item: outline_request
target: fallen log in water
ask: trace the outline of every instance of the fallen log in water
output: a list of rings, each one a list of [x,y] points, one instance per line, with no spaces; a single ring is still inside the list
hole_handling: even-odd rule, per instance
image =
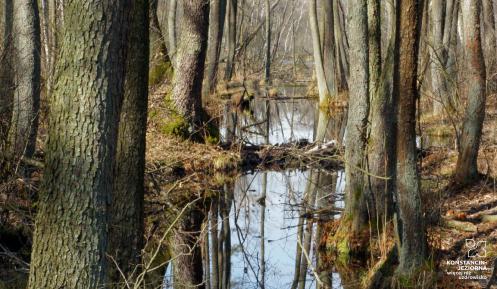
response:
[[[273,145],[242,145],[239,149],[242,162],[242,168],[247,169],[266,169],[279,170],[291,168],[297,169],[301,169],[309,167],[316,167],[331,170],[337,170],[342,168],[342,163],[338,147],[335,141],[324,143],[311,143],[302,140],[297,142]]]

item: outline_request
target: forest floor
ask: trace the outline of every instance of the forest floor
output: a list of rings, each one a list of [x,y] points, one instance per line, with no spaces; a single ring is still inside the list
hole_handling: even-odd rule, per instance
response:
[[[437,288],[483,288],[488,279],[492,275],[493,263],[497,256],[497,105],[497,95],[490,95],[487,100],[486,115],[478,162],[482,180],[469,187],[455,189],[450,186],[451,178],[457,159],[457,152],[454,146],[433,148],[428,151],[422,160],[422,189],[428,225],[428,238],[438,273]],[[435,128],[435,131],[441,131],[450,132],[450,129],[436,129],[441,122],[435,118],[429,117],[421,125],[424,131]],[[465,267],[468,263],[458,265],[457,261],[479,261],[479,265],[487,268],[477,268]]]

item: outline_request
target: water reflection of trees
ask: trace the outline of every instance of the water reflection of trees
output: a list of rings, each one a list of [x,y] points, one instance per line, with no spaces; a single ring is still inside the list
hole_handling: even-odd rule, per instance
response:
[[[319,115],[325,112],[318,113],[315,102],[306,100],[273,101],[269,100],[264,101],[254,101],[252,104],[256,113],[252,114],[247,112],[235,111],[228,109],[225,110],[225,120],[222,129],[223,139],[228,142],[232,142],[237,141],[249,144],[262,144],[266,143],[266,127],[269,126],[269,144],[276,144],[297,141],[301,139],[305,139],[309,141],[313,140],[318,132],[322,132],[325,136],[324,141],[335,140],[341,143],[345,130],[345,113],[341,111],[325,118],[328,122],[318,121]],[[320,123],[325,125],[320,128]],[[270,111],[269,118],[267,111]]]
[[[300,171],[267,172],[269,171],[247,173],[234,180],[227,181],[220,192],[211,200],[207,216],[200,231],[204,232],[201,243],[203,272],[203,285],[209,289],[246,288],[291,288],[300,289],[316,287],[318,289],[337,288],[336,273],[330,268],[321,263],[319,244],[323,232],[322,225],[334,219],[339,212],[337,208],[342,200],[340,178],[337,172],[329,172],[316,167]],[[319,110],[315,101],[307,99],[295,99],[279,100],[259,99],[251,103],[252,114],[226,108],[222,133],[225,141],[252,144],[271,144],[294,141],[304,138],[310,141],[326,141],[335,140],[340,144],[345,132],[345,113],[339,112],[332,115]],[[175,270],[173,274],[181,274]]]
[[[284,230],[283,238],[291,241],[283,248],[288,252],[293,252],[289,258],[293,263],[293,276],[288,276],[286,286],[293,288],[309,288],[315,284],[320,288],[332,288],[332,273],[319,262],[319,251],[318,244],[321,238],[322,224],[334,218],[337,211],[333,202],[342,198],[334,193],[337,186],[337,173],[316,169],[311,169],[304,172],[258,172],[240,177],[235,183],[225,184],[223,194],[212,203],[209,224],[210,232],[208,240],[210,253],[208,257],[205,269],[207,288],[272,288],[276,285],[271,274],[277,274],[278,266],[271,259],[274,240],[270,239],[275,227],[267,222],[276,223],[279,228]],[[240,140],[246,143],[278,143],[282,140],[290,141],[304,138],[321,141],[334,139],[341,143],[344,132],[344,113],[338,113],[333,116],[318,110],[315,101],[303,100],[273,101],[269,99],[251,102],[252,115],[232,110],[225,111],[225,138],[230,141]],[[281,210],[280,219],[267,219],[266,211],[271,215],[276,210]],[[274,197],[279,197],[282,202],[276,205]],[[237,262],[233,269],[228,265],[233,262]],[[275,181],[279,176],[281,183]],[[265,234],[269,227],[269,235]]]

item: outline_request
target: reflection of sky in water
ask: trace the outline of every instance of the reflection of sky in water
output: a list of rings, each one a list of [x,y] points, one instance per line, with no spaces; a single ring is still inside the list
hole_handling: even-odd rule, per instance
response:
[[[266,288],[290,288],[294,277],[295,257],[297,246],[297,228],[300,205],[309,176],[309,172],[288,171],[286,172],[272,172],[249,174],[240,178],[235,185],[235,198],[236,210],[232,209],[230,218],[232,233],[232,288],[257,288],[257,278],[260,278],[258,270],[261,256],[260,255],[261,238],[260,233],[260,219],[262,206],[257,201],[263,193],[264,173],[267,177],[267,181],[265,221],[265,245],[266,275],[265,282]],[[315,288],[316,284],[313,274],[307,274],[306,288]],[[333,288],[341,288],[337,274],[333,274]],[[315,267],[314,244],[309,256],[313,261],[313,267]],[[239,249],[242,241],[245,254]],[[237,219],[238,229],[235,223],[235,214]],[[337,182],[338,187],[342,186]]]
[[[260,232],[261,216],[261,209],[260,198],[263,194],[263,186],[265,176],[267,181],[265,208],[265,252],[266,270],[265,287],[269,289],[278,288],[276,289],[290,288],[294,277],[295,257],[297,246],[297,228],[299,212],[310,173],[306,171],[293,171],[277,172],[269,171],[243,175],[235,182],[234,193],[235,200],[230,212],[231,240],[232,251],[231,262],[231,289],[258,288],[257,281],[260,277],[259,266],[261,255],[261,236]],[[343,208],[343,192],[345,184],[345,175],[342,170],[335,173],[333,188],[339,195],[334,205],[339,208]],[[306,277],[306,288],[316,288],[316,281],[309,267]],[[332,289],[342,289],[338,273],[332,272]],[[315,268],[314,239],[315,229],[314,224],[313,241],[309,254]],[[166,284],[172,285],[169,265],[165,280]],[[328,188],[324,192],[330,199],[337,195]],[[243,243],[243,250],[239,244]],[[220,223],[218,229],[221,229]]]
[[[266,288],[289,288],[292,282],[296,245],[296,235],[298,219],[298,207],[292,206],[301,200],[305,186],[307,173],[294,172],[282,173],[268,172],[267,177],[267,189],[265,221],[266,283]],[[247,175],[239,179],[235,186],[235,200],[237,211],[238,224],[241,236],[246,234],[244,247],[247,255],[245,258],[240,250],[234,251],[232,257],[232,288],[256,288],[256,278],[250,268],[249,261],[257,271],[260,255],[260,215],[262,206],[256,201],[262,194],[264,173],[257,173],[253,175]],[[239,247],[240,241],[235,231],[233,233],[232,244],[233,248]],[[232,211],[231,222],[232,230],[236,230],[235,223],[235,212]],[[248,268],[247,274],[244,273],[244,268]]]

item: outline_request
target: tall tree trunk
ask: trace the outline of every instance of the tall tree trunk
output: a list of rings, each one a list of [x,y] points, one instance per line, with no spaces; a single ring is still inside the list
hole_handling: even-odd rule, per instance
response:
[[[64,25],[53,96],[50,103],[48,138],[42,190],[39,199],[30,268],[29,288],[100,288],[106,285],[107,264],[106,259],[108,237],[108,206],[112,191],[114,158],[116,150],[119,117],[118,110],[123,93],[129,7],[127,1],[74,0],[64,3]]]
[[[320,105],[325,105],[329,99],[330,93],[327,84],[323,63],[323,56],[321,47],[321,43],[318,24],[316,0],[309,0],[309,21],[312,38],[313,47],[314,63],[315,70],[319,95],[319,101]]]
[[[46,95],[50,95],[52,94],[55,78],[55,74],[54,72],[58,54],[59,50],[59,36],[63,23],[63,0],[48,0],[48,4],[49,34],[49,38],[48,36],[50,47],[49,56],[49,60],[47,73],[46,86]]]
[[[495,22],[494,16],[495,12],[491,1],[482,1],[482,6],[484,29],[483,28],[484,34],[483,36],[484,40],[484,48],[483,50],[485,62],[487,79],[487,93],[493,93],[497,91],[497,58],[495,54],[497,48]]]
[[[328,89],[330,96],[336,96],[337,92],[337,67],[335,43],[335,34],[334,30],[335,28],[333,10],[333,5],[332,0],[323,1],[323,12],[324,16],[323,23],[324,25],[322,33],[323,51],[322,50],[324,71]]]
[[[467,96],[467,105],[464,119],[460,135],[459,152],[454,178],[454,182],[465,185],[475,181],[478,177],[477,159],[485,113],[486,94],[485,89],[486,72],[481,44],[480,27],[480,18],[481,0],[464,0],[462,4],[464,35],[464,45],[466,54],[465,63],[466,78],[462,85],[462,90]]]
[[[177,68],[177,56],[178,52],[177,41],[177,30],[176,32],[177,24],[177,0],[170,0],[167,6],[168,10],[167,16],[168,38],[168,42],[169,46],[168,49],[170,54],[170,58],[174,67]]]
[[[431,66],[432,82],[433,104],[433,110],[435,114],[441,114],[454,106],[450,102],[449,93],[447,87],[447,81],[446,77],[447,73],[446,65],[447,61],[447,48],[444,44],[444,29],[445,17],[449,17],[451,16],[446,14],[446,9],[445,0],[432,0],[431,14],[431,45],[430,50]]]
[[[3,3],[2,19],[4,24],[2,28],[3,32],[2,47],[0,62],[0,149],[4,151],[7,140],[8,131],[11,115],[11,108],[14,88],[14,84],[13,41],[13,0],[4,0]]]
[[[391,121],[394,116],[393,112],[394,108],[390,92],[390,81],[392,70],[391,65],[392,61],[393,45],[392,40],[389,46],[383,72],[381,66],[382,61],[381,56],[380,1],[376,0],[368,0],[369,60],[369,91],[371,106],[369,118],[370,120],[370,126],[368,148],[368,167],[367,184],[374,201],[374,207],[369,208],[371,218],[380,224],[389,219],[392,213],[393,205],[392,181],[394,164],[395,165],[393,136],[392,132],[394,128]],[[386,177],[391,179],[381,179]]]
[[[417,85],[417,60],[419,44],[419,15],[422,9],[419,0],[400,0],[397,12],[397,30],[396,35],[398,46],[396,50],[394,76],[394,95],[397,102],[397,175],[396,182],[398,213],[398,226],[400,241],[398,274],[405,275],[412,273],[422,265],[426,257],[426,247],[425,230],[422,215],[419,182],[419,173],[416,158],[416,100],[418,96]]]
[[[265,2],[265,34],[266,38],[265,47],[266,52],[265,55],[265,80],[267,85],[271,84],[270,83],[270,78],[271,56],[271,11],[270,2],[271,1],[267,0]]]
[[[145,140],[147,125],[148,77],[149,55],[149,0],[135,0],[131,12],[131,20],[128,44],[126,71],[124,91],[124,97],[120,114],[112,202],[110,207],[109,254],[112,259],[110,263],[110,281],[114,284],[120,284],[119,288],[123,288],[126,280],[121,280],[121,274],[130,279],[140,273],[139,267],[141,259],[141,250],[143,246],[144,225],[143,214],[144,191],[145,149]]]
[[[177,109],[180,114],[189,125],[190,133],[194,134],[200,126],[202,119],[201,94],[208,35],[209,1],[198,1],[183,1],[183,15],[181,19],[181,31],[176,63],[176,71],[174,81],[173,97]],[[204,217],[204,210],[201,205],[196,204],[187,210],[186,214],[180,221],[179,227],[174,234],[173,241],[174,271],[174,288],[178,289],[195,287],[204,289],[201,251],[199,243],[201,237],[200,232]]]
[[[337,91],[343,91],[348,89],[348,79],[350,74],[348,50],[349,47],[345,29],[345,26],[343,14],[340,8],[339,0],[333,0],[333,9],[334,27],[336,47],[336,54],[338,74],[337,79],[338,80],[337,87]]]
[[[444,34],[444,45],[448,52],[445,68],[446,67],[447,73],[446,71],[447,78],[451,81],[446,81],[449,96],[448,97],[449,104],[453,106],[454,110],[456,108],[458,103],[456,90],[458,81],[457,57],[458,41],[458,26],[460,6],[460,1],[453,0],[453,7],[451,12],[450,23],[446,20],[446,25],[450,25],[451,27],[449,31],[447,28],[445,33],[449,33],[448,35]]]
[[[189,126],[189,133],[194,134],[198,134],[197,130],[199,129],[202,119],[201,94],[208,35],[209,1],[196,0],[194,1],[187,1],[183,3],[184,14],[181,20],[181,33],[176,62],[176,72],[174,76],[174,80],[173,97],[177,111]]]
[[[166,39],[167,35],[161,26],[159,20],[159,13],[158,8],[159,0],[149,1],[149,11],[150,31],[149,35],[150,37],[149,44],[151,44],[150,50],[152,54],[151,57],[154,58],[158,52],[161,61],[167,62],[171,62],[170,56],[167,47],[167,41]]]
[[[219,61],[222,41],[224,30],[224,26],[226,14],[226,8],[227,0],[212,0],[209,19],[209,35],[206,65],[206,74],[204,80],[203,93],[201,94],[206,98],[216,85],[216,81]]]
[[[45,75],[48,75],[50,70],[50,63],[51,63],[50,59],[51,53],[50,49],[51,45],[50,20],[50,1],[46,0],[40,0],[41,6],[40,21],[42,36],[43,36],[41,41],[43,45],[44,59],[43,67]]]
[[[361,251],[366,244],[361,240],[361,236],[367,225],[368,219],[368,215],[365,191],[365,177],[363,172],[365,168],[365,156],[364,152],[366,144],[366,129],[368,117],[369,105],[369,74],[367,20],[367,0],[353,0],[349,2],[349,17],[348,21],[349,27],[350,47],[349,51],[350,55],[349,103],[347,126],[347,131],[345,141],[345,167],[347,183],[346,190],[346,205],[339,231],[343,233],[347,243],[347,247],[357,243],[358,248],[349,248],[348,252],[353,252],[357,250]]]
[[[40,32],[40,23],[37,0],[16,0],[13,7],[14,17],[14,33],[15,85],[11,120],[8,139],[8,145],[9,155],[16,158],[23,156],[30,157],[34,154],[36,142],[38,123],[38,117],[40,101],[40,80],[41,66],[40,53],[41,49]]]
[[[228,23],[227,30],[228,28],[227,51],[228,49],[227,55],[225,75],[224,80],[231,80],[234,72],[234,61],[236,45],[237,18],[237,0],[228,0],[227,7],[228,11],[227,16]]]

